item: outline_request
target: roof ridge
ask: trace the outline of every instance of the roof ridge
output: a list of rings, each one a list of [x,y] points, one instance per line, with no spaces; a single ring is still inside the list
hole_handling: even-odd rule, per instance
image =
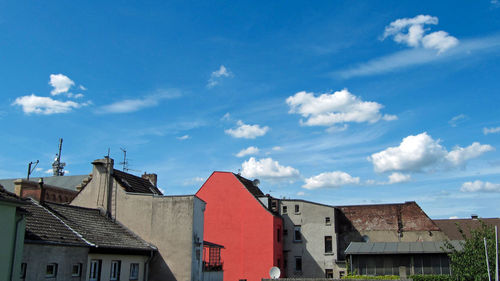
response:
[[[40,207],[51,215],[59,221],[66,227],[71,231],[79,238],[84,242],[90,246],[94,247],[97,246],[93,243],[85,239],[82,235],[67,224],[60,218],[45,207],[39,203],[35,200],[30,198],[30,199],[32,202],[34,204]]]

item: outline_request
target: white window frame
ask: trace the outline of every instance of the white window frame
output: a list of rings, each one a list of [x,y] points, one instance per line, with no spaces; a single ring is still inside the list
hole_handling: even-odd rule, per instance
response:
[[[75,277],[80,277],[81,275],[82,264],[81,263],[77,263],[72,265],[72,275],[70,276]],[[77,269],[77,272],[76,273],[74,272],[73,271],[76,265]]]
[[[90,264],[90,268],[89,273],[90,271],[89,277],[89,281],[96,281],[100,280],[100,266],[102,265],[102,261],[100,260],[94,259],[96,260],[91,260]]]
[[[47,263],[45,277],[48,278],[53,278],[57,276],[57,271],[58,267],[57,263],[49,263],[48,265]],[[50,267],[52,267],[52,273],[48,273]]]
[[[130,266],[130,272],[129,279],[132,280],[138,280],[139,272],[139,263],[131,263]]]
[[[121,260],[112,260],[111,262],[110,275],[110,279],[111,281],[115,281],[120,280]]]

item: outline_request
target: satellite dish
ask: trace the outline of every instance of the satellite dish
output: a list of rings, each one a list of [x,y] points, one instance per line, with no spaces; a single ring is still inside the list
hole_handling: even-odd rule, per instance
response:
[[[279,268],[277,267],[272,267],[270,270],[269,275],[270,273],[270,278],[273,279],[277,279],[279,278],[281,273]]]

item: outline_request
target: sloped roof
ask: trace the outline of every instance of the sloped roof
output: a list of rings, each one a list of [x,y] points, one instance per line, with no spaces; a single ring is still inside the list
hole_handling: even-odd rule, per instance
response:
[[[145,193],[163,195],[161,191],[156,187],[147,179],[142,178],[119,170],[113,169],[113,176],[118,183],[124,188],[126,192],[139,193]]]
[[[22,199],[13,193],[6,191],[0,183],[0,201],[2,201],[20,204],[26,204],[25,200]]]
[[[240,175],[236,174],[233,173],[236,177],[245,187],[252,195],[256,197],[260,197],[265,196],[265,195],[258,187],[254,185],[253,181],[250,180],[245,178]]]
[[[462,235],[460,232],[458,227],[460,226],[466,236],[466,237],[470,237],[470,231],[473,229],[477,229],[481,228],[481,222],[485,223],[486,225],[493,226],[497,225],[500,229],[500,218],[485,218],[475,219],[469,218],[471,219],[435,219],[434,221],[437,226],[447,235],[449,239],[454,240],[459,240],[463,239]]]
[[[89,177],[89,175],[75,175],[73,176],[55,176],[43,177],[44,184],[63,188],[68,189],[73,191],[77,191],[76,187],[82,183],[85,179]],[[20,178],[12,178],[10,179],[0,179],[0,185],[3,185],[6,190],[10,192],[14,192],[14,181]],[[39,181],[40,177],[30,177],[30,181],[37,182]]]
[[[345,251],[345,255],[354,254],[419,254],[442,253],[452,252],[446,248],[444,241],[435,241],[433,242],[351,242],[347,249]],[[460,241],[450,241],[456,250],[461,250],[462,248]]]
[[[127,229],[123,226],[100,214],[100,210],[52,203],[39,203],[31,199],[31,203],[26,209],[32,214],[26,218],[26,235],[25,239],[27,242],[38,243],[69,245],[112,250],[129,250],[149,251],[155,248]]]

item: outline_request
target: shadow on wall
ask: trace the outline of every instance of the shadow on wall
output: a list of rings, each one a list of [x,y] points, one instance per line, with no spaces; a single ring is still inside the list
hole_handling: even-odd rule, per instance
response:
[[[323,270],[316,260],[307,249],[308,241],[304,235],[301,235],[301,242],[294,242],[294,233],[293,228],[294,224],[288,215],[283,215],[284,226],[287,226],[288,232],[287,236],[284,236],[284,248],[286,244],[287,245],[292,245],[292,248],[285,248],[285,254],[287,261],[287,268],[284,270],[287,274],[287,278],[308,278],[312,277],[323,276],[324,272]],[[296,266],[296,262],[295,257],[299,256],[302,257],[302,271],[295,270]],[[320,245],[323,247],[323,244]]]
[[[175,281],[177,280],[163,258],[159,252],[156,252],[151,261],[150,260],[149,275],[149,280],[152,281],[157,281],[170,280]]]
[[[363,238],[360,232],[352,225],[351,221],[347,218],[343,212],[336,208],[335,221],[335,225],[337,232],[337,260],[342,261],[340,260],[345,260],[345,255],[344,253],[347,248],[351,242],[364,242]]]

